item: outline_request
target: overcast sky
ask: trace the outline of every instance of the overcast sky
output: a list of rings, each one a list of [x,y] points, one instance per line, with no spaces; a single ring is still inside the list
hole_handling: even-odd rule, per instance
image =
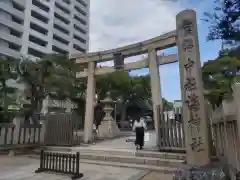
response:
[[[215,58],[219,49],[221,44],[218,42],[206,42],[206,37],[208,30],[208,24],[202,21],[204,11],[211,11],[213,7],[212,0],[184,0],[180,1],[162,0],[91,0],[90,11],[90,51],[96,51],[115,48],[118,47],[136,42],[142,41],[162,34],[175,29],[175,20],[176,14],[182,10],[189,8],[197,10],[198,20],[198,26],[200,46],[201,56],[201,61],[203,62]],[[179,78],[178,63],[167,65],[160,67],[161,87],[163,96],[169,100],[180,99],[180,89]],[[142,69],[131,72],[134,75],[141,75],[149,73],[149,69]],[[176,48],[169,49],[167,53],[176,53]]]

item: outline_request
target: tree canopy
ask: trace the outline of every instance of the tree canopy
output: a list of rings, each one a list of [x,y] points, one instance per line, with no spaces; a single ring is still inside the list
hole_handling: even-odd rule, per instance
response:
[[[240,15],[240,1],[238,0],[215,0],[216,7],[214,12],[207,12],[205,13],[206,17],[205,21],[210,22],[208,38],[210,40],[215,40],[219,39],[224,41],[226,43],[230,44],[234,43],[239,43],[240,41],[240,21],[239,23]]]
[[[50,54],[37,61],[33,61],[28,59],[7,59],[3,61],[0,60],[0,65],[2,68],[0,75],[1,88],[0,93],[1,91],[0,100],[5,103],[7,95],[16,93],[16,88],[7,86],[6,81],[12,79],[25,86],[24,94],[29,103],[24,104],[24,109],[20,110],[25,112],[23,113],[27,122],[31,118],[34,123],[38,123],[38,116],[42,108],[42,102],[47,97],[58,100],[62,100],[69,99],[79,107],[75,110],[80,114],[83,115],[85,111],[86,85],[87,85],[86,78],[78,79],[75,76],[76,68],[73,61],[69,60],[68,56],[54,54]],[[107,92],[110,92],[113,100],[118,101],[118,104],[122,104],[123,107],[122,118],[125,118],[126,108],[140,100],[144,100],[151,101],[150,76],[130,76],[128,72],[118,71],[113,73],[102,75],[96,77],[96,94],[98,95],[98,99],[101,100],[105,98]],[[163,101],[168,110],[172,108],[172,104],[164,99]],[[11,67],[15,67],[13,72]],[[4,109],[3,103],[2,104],[1,108]],[[17,100],[13,98],[13,102]],[[9,98],[7,101],[10,102]]]
[[[240,69],[240,59],[237,58],[239,57],[230,56],[227,54],[221,54],[217,59],[210,61],[206,62],[202,68],[202,74],[204,85],[205,92],[205,96],[209,101],[212,105],[213,107],[218,106],[221,104],[222,100],[229,98],[231,98],[232,94],[232,85],[235,81],[235,80],[239,79],[239,76],[235,75],[238,73]]]

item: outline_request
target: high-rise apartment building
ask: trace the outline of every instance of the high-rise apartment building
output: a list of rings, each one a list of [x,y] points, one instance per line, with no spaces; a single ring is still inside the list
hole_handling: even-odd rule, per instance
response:
[[[18,58],[22,56],[32,58],[39,58],[48,53],[66,53],[71,54],[84,52],[88,51],[89,41],[89,12],[90,0],[0,0],[0,55],[8,56]]]

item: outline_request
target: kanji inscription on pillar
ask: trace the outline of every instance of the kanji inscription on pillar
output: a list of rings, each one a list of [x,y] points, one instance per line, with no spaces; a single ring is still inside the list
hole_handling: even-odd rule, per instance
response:
[[[210,161],[209,154],[208,131],[205,111],[204,106],[204,101],[202,80],[201,71],[200,57],[198,41],[197,32],[196,16],[196,12],[192,10],[187,10],[182,12],[177,15],[177,41],[179,56],[179,62],[180,70],[183,108],[183,113],[184,127],[186,143],[187,159],[187,163],[193,165],[200,166],[208,164]]]

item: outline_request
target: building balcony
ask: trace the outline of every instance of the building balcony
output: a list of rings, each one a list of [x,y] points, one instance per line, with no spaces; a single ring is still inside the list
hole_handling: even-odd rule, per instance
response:
[[[65,29],[69,31],[69,25],[68,25],[60,20],[56,18],[54,19],[54,23]]]
[[[3,16],[0,16],[0,24],[2,24],[7,27],[14,29],[20,32],[23,32],[24,30],[23,25],[19,24],[15,22],[10,19],[7,18]]]
[[[31,48],[44,54],[52,53],[50,51],[50,50],[47,49],[47,46],[41,46],[35,43],[31,42],[29,42],[29,48]]]
[[[24,19],[24,12],[22,12],[14,8],[8,4],[4,3],[5,2],[0,2],[0,9],[4,11],[9,13],[10,14],[19,18]]]
[[[70,38],[70,36],[56,29],[53,29],[53,33],[60,37],[62,37],[64,39],[69,40]]]
[[[86,8],[88,6],[88,2],[86,0],[76,0],[76,4],[84,8]],[[83,4],[85,4],[85,6]],[[86,6],[86,7],[85,6]]]
[[[46,41],[48,37],[48,36],[38,32],[32,29],[28,30],[30,31],[30,34],[44,41]]]
[[[69,46],[62,43],[54,39],[53,38],[52,44],[57,47],[65,51],[69,52]]]
[[[66,3],[62,1],[57,1],[55,2],[64,8],[70,11],[71,12],[69,8],[70,7],[72,7]],[[63,13],[65,13],[64,11]]]
[[[75,24],[87,32],[88,32],[88,26],[86,25],[84,25],[77,20],[75,19],[72,21],[74,21],[74,25]]]
[[[37,12],[43,16],[47,18],[49,18],[49,13],[34,5],[32,5],[32,10],[33,10]]]
[[[88,39],[88,34],[84,34],[80,32],[79,31],[74,29],[74,33],[72,33],[82,38],[87,41]]]
[[[65,21],[69,21],[69,23],[64,23],[67,25],[71,22],[68,20],[72,19],[72,18],[70,14],[67,14],[58,8],[55,8],[55,13],[59,15],[58,16],[62,17]]]
[[[14,2],[23,6],[24,8],[26,6],[26,2],[29,0],[11,0]]]
[[[21,55],[19,51],[14,50],[7,47],[1,47],[0,45],[0,54],[5,54],[3,55],[9,56],[15,58],[20,58],[20,54]]]
[[[45,29],[49,29],[48,25],[49,27],[49,25],[36,18],[33,17],[32,16],[30,21]]]
[[[13,36],[7,32],[0,31],[0,39],[1,39],[8,42],[19,45],[20,46],[21,46],[22,42],[21,38],[14,36]]]
[[[85,44],[79,41],[80,40],[73,39],[73,44],[75,44],[82,48],[86,50],[87,48],[87,44]]]

